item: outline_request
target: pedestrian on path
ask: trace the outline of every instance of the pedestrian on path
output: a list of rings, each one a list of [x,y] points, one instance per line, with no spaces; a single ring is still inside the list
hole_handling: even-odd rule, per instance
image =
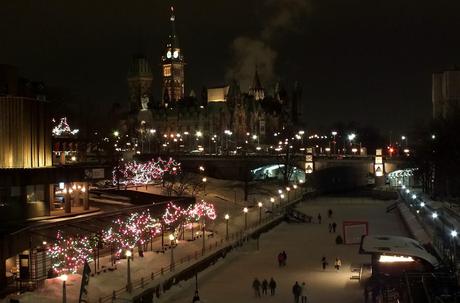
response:
[[[274,281],[273,276],[270,280],[269,285],[271,296],[274,296],[275,295],[276,285],[277,287],[275,280]]]
[[[252,284],[253,289],[254,289],[255,295],[258,299],[259,298],[261,297],[260,288],[261,284],[259,280],[256,278],[255,278]]]
[[[268,282],[265,278],[262,283],[262,294],[267,295],[268,283]]]
[[[292,290],[294,297],[294,301],[295,303],[299,303],[299,299],[301,294],[301,288],[297,281],[296,281],[292,289]]]
[[[283,266],[286,266],[287,260],[287,255],[285,251],[282,252],[283,258]]]
[[[320,212],[317,217],[319,225],[320,223],[321,225],[321,220],[322,218]]]
[[[278,255],[278,259],[279,267],[282,267],[284,262],[283,263],[283,259],[284,257],[282,252],[281,251]]]
[[[323,256],[321,260],[323,272],[325,270],[328,264],[328,263],[325,256]]]
[[[334,266],[335,267],[337,271],[339,271],[342,264],[341,261],[341,259],[337,257],[335,261]]]
[[[336,222],[333,222],[332,224],[332,228],[334,234],[336,232],[336,228],[337,226]]]
[[[328,213],[328,218],[331,218],[333,213],[331,208],[330,210],[329,208]]]
[[[332,225],[333,224],[329,223],[329,233],[331,233],[333,228],[332,229]]]
[[[306,285],[305,282],[302,282],[301,287],[301,303],[307,303],[306,289]]]

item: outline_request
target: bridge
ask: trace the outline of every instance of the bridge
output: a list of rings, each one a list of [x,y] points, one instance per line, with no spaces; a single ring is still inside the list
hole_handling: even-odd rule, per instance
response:
[[[313,158],[314,166],[314,171],[311,175],[312,180],[317,187],[325,190],[334,189],[343,189],[367,185],[374,176],[374,156],[316,156]],[[244,180],[250,179],[250,171],[264,166],[284,164],[285,160],[283,155],[242,155],[228,156],[206,155],[179,155],[174,157],[182,163],[182,168],[187,171],[198,171],[198,166],[204,166],[206,169],[206,175],[212,177],[221,179]],[[388,157],[384,159],[384,168],[385,174],[401,169],[408,168],[409,164],[406,158]],[[301,154],[295,154],[289,164],[305,171],[305,155]]]

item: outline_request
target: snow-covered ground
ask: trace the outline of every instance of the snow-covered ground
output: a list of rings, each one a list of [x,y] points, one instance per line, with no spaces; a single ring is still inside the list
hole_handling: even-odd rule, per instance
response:
[[[347,303],[363,302],[363,290],[357,280],[350,280],[350,264],[370,262],[370,257],[358,254],[359,245],[335,245],[335,235],[328,232],[327,210],[331,208],[334,212],[332,220],[338,224],[338,232],[341,232],[341,225],[343,220],[369,221],[369,234],[383,234],[408,236],[407,232],[398,215],[394,213],[386,213],[386,207],[392,203],[364,198],[346,198],[325,197],[299,204],[298,209],[316,218],[317,214],[321,212],[323,219],[323,224],[317,224],[316,219],[314,224],[284,223],[260,237],[260,250],[257,251],[254,243],[249,243],[238,251],[232,253],[223,261],[207,270],[199,275],[199,290],[201,302],[217,302],[221,303],[232,302],[237,302],[241,303],[258,301],[254,296],[251,286],[254,278],[265,279],[274,278],[278,283],[277,294],[273,297],[269,296],[262,298],[263,302],[292,302],[293,298],[291,290],[295,281],[306,282],[308,302]],[[194,281],[189,280],[176,286],[162,298],[160,302],[191,302],[194,292]],[[277,254],[284,249],[288,255],[287,266],[280,268],[277,263]],[[332,269],[335,257],[340,257],[342,261],[342,268],[339,273]],[[325,255],[329,263],[329,267],[326,271],[322,271],[320,261]]]

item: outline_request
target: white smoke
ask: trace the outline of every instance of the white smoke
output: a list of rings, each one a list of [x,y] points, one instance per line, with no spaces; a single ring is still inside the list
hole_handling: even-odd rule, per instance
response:
[[[243,91],[249,89],[257,66],[261,80],[266,86],[274,83],[276,78],[275,67],[277,53],[272,46],[273,41],[281,34],[286,31],[294,31],[297,29],[296,24],[309,11],[309,2],[306,0],[265,0],[262,6],[267,13],[262,15],[266,16],[263,30],[256,37],[240,36],[234,39],[231,45],[233,56],[232,66],[228,71],[226,75],[228,79],[234,79],[238,80]]]

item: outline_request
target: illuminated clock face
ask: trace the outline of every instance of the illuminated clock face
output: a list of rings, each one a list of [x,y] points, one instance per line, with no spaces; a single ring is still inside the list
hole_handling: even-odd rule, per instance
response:
[[[171,51],[167,51],[167,52],[166,56],[167,54],[167,58],[171,58]]]
[[[179,54],[178,50],[175,50],[173,54],[174,59],[175,58],[178,58]]]

